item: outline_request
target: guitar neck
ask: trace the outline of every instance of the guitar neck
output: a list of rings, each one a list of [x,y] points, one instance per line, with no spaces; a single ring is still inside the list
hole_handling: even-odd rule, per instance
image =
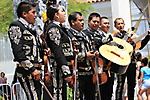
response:
[[[147,32],[143,34],[134,40],[134,43],[136,43],[141,40],[141,39],[147,35]]]

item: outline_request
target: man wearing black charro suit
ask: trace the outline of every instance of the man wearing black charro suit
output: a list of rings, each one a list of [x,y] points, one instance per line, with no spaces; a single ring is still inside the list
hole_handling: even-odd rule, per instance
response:
[[[69,30],[68,35],[70,34],[72,35],[71,37],[76,39],[77,41],[77,49],[79,49],[78,58],[77,69],[78,67],[78,74],[77,72],[78,76],[78,82],[76,82],[80,85],[77,85],[77,89],[78,88],[80,93],[77,93],[77,95],[76,99],[84,100],[83,99],[81,95],[82,94],[84,95],[86,100],[95,100],[95,85],[92,81],[93,73],[94,73],[92,68],[90,67],[92,67],[90,63],[90,60],[94,57],[100,55],[98,54],[100,53],[91,51],[91,47],[90,43],[91,43],[88,38],[89,37],[82,32],[82,31],[84,27],[84,20],[82,14],[79,12],[74,12],[70,14],[68,18],[69,23],[71,27]]]
[[[88,27],[84,30],[82,31],[89,36],[89,38],[93,36],[94,44],[96,48],[96,50],[99,50],[99,47],[103,45],[104,44],[106,44],[113,40],[111,35],[109,34],[107,37],[106,35],[110,27],[109,21],[107,17],[99,17],[101,16],[97,13],[91,13],[88,18]],[[100,85],[100,91],[101,99],[104,100],[111,100],[112,93],[113,91],[114,75],[115,74],[111,73],[110,72],[111,76],[108,76],[108,69],[107,71],[105,67],[106,67],[105,65],[103,69],[100,70],[103,71],[106,73],[107,77],[107,82],[103,84]],[[105,60],[106,63],[106,59],[105,59],[101,56],[102,59]],[[100,26],[100,31],[99,29]]]
[[[41,68],[42,59],[41,58],[41,49],[38,35],[34,29],[33,24],[35,23],[36,15],[37,17],[36,13],[35,4],[32,4],[28,2],[21,2],[18,6],[17,10],[18,20],[11,23],[9,27],[9,31],[8,32],[10,40],[15,62],[18,62],[16,70],[17,77],[26,94],[28,100],[41,100],[41,85],[39,81],[41,77],[41,72],[39,71]]]
[[[121,75],[117,75],[117,83],[116,96],[116,100],[122,100],[122,95],[125,79],[127,77],[128,88],[127,93],[128,91],[128,100],[134,100],[134,90],[136,82],[136,62],[134,52],[133,53],[131,57],[131,63],[129,64],[125,73]],[[123,19],[121,18],[116,18],[114,22],[114,24],[117,30],[116,30],[113,32],[114,36],[123,39],[121,38],[125,38],[123,37],[127,35],[129,36],[126,31],[124,31],[124,28],[125,24]],[[139,48],[140,50],[143,49],[148,42],[150,38],[150,34],[148,31],[148,33],[145,37],[141,42],[141,47]],[[130,43],[133,44],[134,47],[134,43],[132,42]]]

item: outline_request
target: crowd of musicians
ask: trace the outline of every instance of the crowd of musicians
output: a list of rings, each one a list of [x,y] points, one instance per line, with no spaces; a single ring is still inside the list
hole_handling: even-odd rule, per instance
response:
[[[117,85],[115,94],[115,100],[122,100],[122,96],[126,77],[128,86],[127,93],[128,91],[128,100],[134,100],[134,90],[137,80],[136,82],[137,69],[141,70],[136,67],[136,62],[140,60],[144,67],[148,66],[148,60],[145,58],[141,60],[136,59],[140,57],[138,57],[135,52],[144,48],[148,42],[150,38],[150,30],[147,31],[143,37],[142,40],[138,41],[141,46],[137,47],[137,41],[134,41],[134,39],[138,38],[135,33],[129,33],[124,30],[125,23],[122,18],[116,18],[114,22],[114,26],[116,29],[112,33],[108,33],[110,26],[109,21],[107,17],[103,17],[98,13],[91,13],[88,17],[88,27],[84,29],[84,18],[81,12],[71,12],[67,18],[64,8],[59,5],[55,4],[48,5],[46,10],[47,20],[45,23],[43,30],[44,30],[41,36],[42,43],[40,42],[40,38],[39,34],[41,34],[36,32],[34,25],[37,16],[36,13],[36,4],[28,2],[22,2],[17,6],[17,11],[18,20],[13,22],[10,24],[8,33],[11,44],[12,51],[14,55],[14,61],[18,62],[15,75],[20,83],[26,94],[28,100],[67,100],[67,87],[69,86],[72,90],[73,95],[72,100],[111,100],[112,94],[113,94],[114,76],[116,73],[117,77]],[[150,93],[147,88],[150,88],[149,81],[150,83],[150,76],[149,68],[142,72],[143,78],[147,71],[147,78],[139,82],[142,86],[139,90],[138,96],[139,100],[143,100],[141,98],[142,93],[146,91],[148,96]],[[67,21],[67,19],[69,23],[69,27],[65,27],[63,23]],[[42,79],[42,71],[42,66],[44,66],[44,79]],[[144,87],[142,81],[147,80],[147,83]],[[43,92],[42,91],[42,86],[44,87]],[[42,92],[43,94],[43,99],[42,96]]]

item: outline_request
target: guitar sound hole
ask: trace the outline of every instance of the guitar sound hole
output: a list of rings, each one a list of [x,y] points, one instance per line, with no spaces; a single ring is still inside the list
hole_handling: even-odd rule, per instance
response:
[[[117,47],[121,49],[125,49],[124,48],[123,46],[118,44]]]
[[[125,48],[121,45],[115,42],[111,42],[110,46],[111,45],[112,45],[116,46],[121,49],[123,49]]]

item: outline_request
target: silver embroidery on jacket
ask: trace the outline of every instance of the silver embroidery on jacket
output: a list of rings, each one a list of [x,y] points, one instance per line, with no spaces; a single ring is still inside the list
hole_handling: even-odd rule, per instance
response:
[[[51,40],[55,42],[53,43],[56,43],[58,46],[60,44],[60,40],[61,36],[59,32],[59,29],[57,28],[51,28],[48,32]]]
[[[13,40],[14,43],[18,44],[20,40],[21,34],[20,28],[17,26],[11,26],[9,30],[10,35],[10,39]]]

